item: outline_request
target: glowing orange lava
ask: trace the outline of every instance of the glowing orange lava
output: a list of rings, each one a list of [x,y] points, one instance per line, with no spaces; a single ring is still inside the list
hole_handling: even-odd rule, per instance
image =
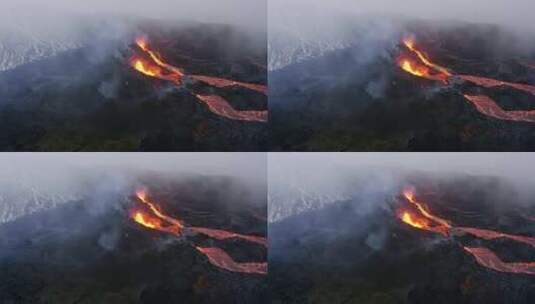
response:
[[[404,39],[403,38],[403,42],[406,47],[414,53],[415,53],[421,62],[425,65],[435,70],[440,75],[442,75],[442,77],[447,79],[448,77],[452,75],[449,71],[449,70],[443,67],[432,62],[424,52],[416,48],[414,38],[408,37]]]
[[[155,65],[151,65],[151,63],[140,58],[136,58],[131,61],[131,65],[138,71],[148,76],[154,77],[159,76],[162,72],[162,71],[159,67]]]
[[[135,39],[136,45],[149,56],[152,62],[136,57],[131,62],[132,67],[145,75],[172,82],[179,86],[185,74],[183,70],[166,62],[161,58],[160,54],[151,49],[146,36],[140,36]],[[222,97],[215,95],[210,95],[194,94],[200,101],[206,104],[211,112],[218,115],[229,119],[256,122],[266,122],[268,118],[267,111],[239,111],[235,109]],[[233,86],[238,86],[267,95],[267,86],[236,81],[215,77],[200,75],[189,75],[190,78],[207,84],[215,87],[222,88]]]
[[[443,227],[437,230],[445,233],[451,227],[450,223],[444,219],[437,216],[433,215],[423,203],[416,201],[414,191],[412,188],[408,188],[403,191],[404,197],[412,204],[413,204],[422,215],[429,220],[435,223],[439,227]]]
[[[159,219],[150,217],[150,216],[140,211],[138,211],[134,213],[133,218],[136,222],[148,228],[155,229],[158,227],[160,227],[162,223]]]
[[[517,235],[509,234],[491,230],[468,227],[455,227],[448,221],[432,214],[425,205],[417,200],[414,192],[414,188],[405,188],[402,194],[406,201],[410,203],[418,212],[411,212],[403,207],[398,210],[398,216],[402,222],[419,229],[435,232],[446,236],[450,235],[450,231],[460,231],[485,240],[492,240],[500,238],[504,238],[529,245],[535,248],[535,237]],[[491,250],[482,247],[476,248],[462,247],[468,252],[474,256],[479,264],[487,268],[502,272],[516,273],[535,274],[535,262],[521,263],[505,263],[494,254]]]
[[[131,216],[134,221],[147,228],[164,232],[177,236],[181,236],[184,230],[194,233],[202,234],[219,240],[234,239],[240,239],[267,247],[267,239],[263,237],[241,234],[223,230],[200,227],[185,227],[182,221],[167,215],[163,213],[157,205],[151,201],[145,189],[136,190],[136,196],[140,202],[147,206],[152,213],[151,215],[138,210],[133,212]],[[215,247],[205,248],[196,246],[195,248],[201,253],[207,256],[210,263],[218,267],[235,272],[267,274],[267,263],[240,263],[236,262],[223,250]]]
[[[451,74],[447,69],[436,64],[432,62],[424,52],[416,48],[414,38],[403,38],[403,43],[407,49],[411,51],[417,57],[420,62],[410,59],[407,57],[403,57],[398,60],[398,65],[405,71],[413,75],[431,80],[446,82],[451,75]]]
[[[179,231],[184,227],[183,223],[179,220],[172,217],[166,215],[162,213],[156,205],[148,200],[147,198],[147,194],[145,190],[138,190],[137,192],[136,190],[136,195],[139,199],[142,202],[147,205],[152,212],[159,218],[167,222],[171,225],[175,227],[176,227],[177,231]]]
[[[431,61],[425,52],[418,48],[413,37],[409,37],[402,40],[403,45],[413,54],[418,58],[419,62],[408,58],[407,56],[403,56],[398,59],[398,65],[405,71],[415,76],[437,81],[441,81],[447,84],[451,77],[456,77],[463,80],[483,87],[490,88],[502,86],[506,86],[535,95],[535,86],[529,84],[508,82],[489,78],[470,75],[455,75],[446,68],[439,65]],[[506,111],[497,105],[496,102],[489,97],[484,95],[464,95],[464,97],[472,103],[480,113],[490,117],[502,120],[528,122],[535,123],[535,110],[519,111]]]
[[[406,223],[416,228],[422,229],[426,229],[429,225],[429,224],[426,220],[422,218],[418,218],[414,215],[407,211],[403,211],[401,214],[401,220]]]

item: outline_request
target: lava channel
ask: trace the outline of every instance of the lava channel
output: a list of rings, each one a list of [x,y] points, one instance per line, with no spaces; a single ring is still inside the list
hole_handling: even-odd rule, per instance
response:
[[[183,70],[164,61],[158,53],[150,48],[146,37],[137,37],[135,42],[139,48],[150,56],[152,63],[140,57],[133,57],[130,61],[130,65],[136,70],[144,75],[172,82],[176,85],[180,85],[185,74]],[[238,111],[231,106],[228,101],[221,97],[216,95],[208,95],[194,94],[198,100],[206,104],[211,112],[219,116],[234,120],[254,122],[267,122],[268,116],[268,111],[264,110],[256,111]],[[201,75],[191,75],[190,78],[207,84],[215,87],[222,88],[233,86],[237,86],[252,90],[267,95],[267,87],[263,85],[253,84],[220,78]]]
[[[481,265],[487,268],[500,272],[510,273],[525,274],[535,275],[535,262],[517,262],[507,263],[502,261],[494,252],[489,249],[482,247],[463,247],[465,251],[466,251],[475,257],[476,261]]]
[[[261,262],[259,263],[255,262],[239,263],[234,261],[226,252],[221,249],[214,247],[195,247],[196,249],[207,257],[211,264],[224,269],[235,272],[263,274],[267,274],[267,262]]]
[[[225,99],[217,95],[206,95],[196,94],[195,96],[206,104],[210,110],[212,112],[220,116],[235,120],[250,121],[265,122],[268,118],[268,111],[257,111],[253,110],[247,111],[238,111],[233,108]]]
[[[145,190],[138,190],[135,195],[142,203],[148,207],[152,214],[148,214],[139,210],[132,211],[130,217],[137,223],[146,228],[171,234],[178,237],[185,231],[203,234],[209,237],[220,240],[235,239],[241,239],[267,247],[267,239],[264,237],[240,234],[224,230],[214,229],[202,227],[186,227],[182,221],[167,215],[163,213],[157,205],[149,200]],[[234,272],[267,274],[267,263],[263,262],[259,263],[254,262],[250,263],[241,263],[235,262],[224,250],[214,247],[206,248],[194,246],[198,251],[206,256],[213,265],[226,270]]]
[[[514,235],[498,232],[490,230],[474,228],[466,227],[459,227],[454,229],[456,229],[475,236],[487,240],[492,240],[502,238],[510,239],[519,242],[527,244],[535,248],[535,238],[533,237]]]
[[[501,108],[493,99],[487,96],[483,95],[469,95],[465,94],[464,97],[476,107],[477,111],[487,116],[502,120],[535,123],[535,110],[521,111],[506,111]]]
[[[535,237],[522,236],[504,233],[485,229],[481,229],[469,227],[455,227],[448,221],[431,213],[425,204],[416,200],[413,188],[408,188],[403,191],[403,196],[406,202],[409,202],[412,206],[413,211],[409,211],[409,207],[402,207],[397,210],[397,216],[403,222],[415,228],[433,232],[448,236],[453,232],[460,231],[485,240],[492,240],[504,238],[529,245],[535,247]],[[473,255],[479,264],[485,267],[502,272],[517,273],[535,274],[535,262],[523,263],[506,263],[500,260],[493,252],[486,248],[476,248],[464,247],[465,250]]]
[[[469,82],[488,88],[503,86],[507,86],[523,91],[527,92],[535,96],[535,86],[526,84],[502,81],[490,78],[474,76],[470,75],[457,75],[457,77]]]
[[[413,75],[431,80],[447,83],[451,77],[456,77],[465,81],[487,88],[506,86],[535,95],[535,86],[529,84],[509,82],[489,78],[470,75],[455,75],[446,68],[432,62],[427,55],[416,47],[415,42],[413,38],[406,38],[402,41],[404,46],[418,58],[419,62],[406,56],[401,56],[397,61],[398,65],[405,71]],[[506,111],[499,107],[495,101],[484,95],[464,95],[464,97],[472,103],[481,114],[500,120],[513,121],[518,121],[535,123],[535,110],[515,111]]]

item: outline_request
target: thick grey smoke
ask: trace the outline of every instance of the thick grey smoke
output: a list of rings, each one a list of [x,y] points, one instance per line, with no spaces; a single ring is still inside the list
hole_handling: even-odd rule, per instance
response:
[[[497,177],[514,188],[517,195],[514,199],[521,204],[535,204],[535,177],[531,164],[535,162],[535,155],[528,153],[278,153],[269,155],[268,163],[269,197],[269,217],[272,222],[309,210],[320,209],[333,202],[355,199],[359,204],[358,212],[366,212],[377,207],[381,208],[388,198],[399,194],[401,188],[406,186],[406,177],[415,173],[421,176],[433,176],[443,178],[451,178],[473,176]],[[496,202],[503,204],[512,204],[516,202],[508,200]],[[500,191],[497,189],[481,189],[479,190]]]
[[[528,0],[507,1],[503,0],[484,0],[466,1],[456,0],[444,2],[417,0],[400,1],[392,0],[365,0],[361,1],[341,0],[326,1],[316,0],[307,1],[303,0],[274,0],[268,2],[269,52],[269,69],[275,71],[290,64],[321,56],[335,50],[358,46],[358,55],[375,54],[375,59],[382,52],[391,48],[388,44],[396,43],[405,33],[407,22],[417,21],[442,27],[463,26],[467,24],[480,24],[496,26],[504,33],[495,37],[483,37],[495,40],[497,50],[514,48],[526,53],[534,49],[535,28],[532,21],[532,14],[535,4]],[[514,36],[517,41],[514,46],[507,39]]]
[[[230,176],[251,189],[250,193],[260,193],[265,197],[266,179],[266,155],[262,153],[7,153],[0,156],[0,166],[3,170],[0,174],[0,223],[12,221],[22,216],[78,200],[92,200],[93,210],[98,213],[114,208],[110,202],[118,202],[117,198],[130,196],[140,179],[147,174],[155,174],[171,178],[178,178],[192,176]]]

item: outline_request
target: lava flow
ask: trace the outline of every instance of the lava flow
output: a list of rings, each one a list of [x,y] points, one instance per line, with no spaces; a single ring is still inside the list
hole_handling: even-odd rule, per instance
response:
[[[162,69],[158,65],[154,65],[154,64],[140,57],[133,57],[131,60],[131,65],[138,71],[145,75],[163,80],[170,81],[180,85],[181,76],[174,74],[168,74],[164,73]]]
[[[135,211],[132,216],[133,220],[141,225],[145,227],[163,232],[165,232],[179,236],[181,231],[181,228],[173,225],[169,226],[165,226],[162,221],[158,218],[150,215],[141,211]]]
[[[140,49],[149,55],[151,62],[139,57],[135,57],[130,60],[130,65],[136,70],[147,76],[153,77],[172,82],[176,85],[180,85],[185,74],[183,70],[164,61],[158,53],[150,48],[146,37],[137,37],[135,42]],[[226,99],[217,95],[193,94],[197,99],[207,105],[209,110],[213,113],[229,119],[236,120],[254,122],[266,122],[268,118],[268,114],[266,110],[252,111],[240,111],[233,108]],[[236,86],[241,87],[267,95],[267,87],[263,85],[247,83],[215,77],[200,75],[186,75],[191,79],[201,82],[214,87],[221,88]]]
[[[435,70],[441,75],[445,77],[447,77],[451,76],[451,74],[448,69],[447,69],[432,62],[424,52],[417,49],[415,45],[415,42],[413,38],[405,38],[403,41],[404,45],[410,50],[416,54],[418,58],[422,61],[422,63],[431,68]]]
[[[522,262],[508,263],[504,262],[492,251],[486,248],[482,247],[463,247],[466,251],[473,255],[478,263],[483,266],[487,268],[495,270],[500,272],[513,273],[522,273],[526,274],[535,275],[535,262]]]
[[[227,239],[236,238],[245,240],[259,244],[267,247],[267,242],[266,238],[262,237],[246,235],[239,234],[223,230],[213,229],[201,227],[190,227],[190,230],[200,233],[219,240],[223,240]]]
[[[414,39],[410,38],[404,38],[403,41],[404,46],[414,54],[415,54],[421,63],[416,62],[416,60],[409,59],[408,57],[401,57],[398,61],[398,65],[404,70],[416,76],[421,77],[432,80],[438,81],[442,81],[446,83],[451,74],[447,69],[436,64],[432,62],[426,54],[422,51],[416,48]],[[433,73],[430,71],[433,70]]]
[[[442,234],[442,235],[447,236],[454,232],[460,232],[469,234],[475,237],[487,240],[493,240],[503,238],[526,244],[535,247],[535,237],[523,236],[510,234],[484,229],[468,227],[455,227],[448,221],[432,214],[428,209],[426,205],[416,200],[413,188],[408,188],[403,191],[404,202],[410,202],[409,206],[399,208],[397,214],[401,221],[415,228]],[[535,274],[535,262],[523,263],[506,263],[500,260],[496,254],[489,249],[481,247],[477,248],[464,247],[465,250],[474,256],[479,264],[485,267],[501,272]],[[415,210],[409,211],[411,205]]]
[[[432,74],[429,68],[423,65],[421,65],[415,61],[408,58],[400,58],[398,61],[401,68],[405,71],[413,75],[431,80],[440,81],[446,81],[447,78],[439,74]]]
[[[501,238],[505,238],[530,245],[530,246],[535,247],[535,237],[522,236],[503,233],[490,230],[474,228],[466,227],[459,227],[454,229],[456,229],[475,236],[483,239],[490,240]]]
[[[213,113],[217,113],[219,115],[230,119],[248,121],[267,121],[268,117],[268,111],[238,111],[233,108],[225,99],[217,95],[204,95],[198,94],[194,96],[203,101]]]
[[[501,120],[518,121],[528,122],[535,123],[535,110],[519,111],[506,111],[501,108],[493,99],[487,96],[483,95],[469,95],[465,94],[464,97],[474,105],[479,112],[488,116],[496,118]]]
[[[235,272],[265,274],[267,273],[267,263],[256,263],[252,262],[246,263],[240,263],[236,262],[224,251],[218,248],[212,247],[207,248],[205,247],[195,247],[197,250],[207,256],[209,260],[213,265]]]
[[[439,217],[435,216],[429,212],[427,207],[423,203],[419,202],[415,199],[414,192],[412,189],[404,189],[403,194],[404,198],[415,208],[416,208],[415,212],[410,212],[407,208],[403,208],[398,211],[398,215],[401,220],[406,223],[416,228],[438,233],[448,236],[450,226],[449,222]]]
[[[212,238],[220,240],[235,239],[240,239],[267,247],[267,239],[263,237],[240,234],[223,230],[200,227],[186,227],[182,221],[167,215],[163,213],[157,205],[149,200],[145,190],[137,190],[136,196],[142,204],[146,205],[152,214],[148,214],[140,210],[136,210],[131,213],[131,218],[137,223],[147,228],[171,234],[175,236],[181,236],[184,230],[194,233],[202,234]],[[214,247],[206,248],[195,246],[196,250],[203,254],[208,258],[209,262],[215,266],[234,272],[267,274],[267,262],[253,263],[241,263],[235,262],[224,250]]]
[[[427,79],[447,83],[453,77],[487,88],[506,86],[535,95],[535,86],[527,84],[508,82],[489,78],[470,75],[455,75],[446,68],[432,62],[427,55],[416,47],[414,39],[410,38],[405,38],[402,42],[405,47],[418,58],[419,62],[406,56],[401,56],[398,60],[398,65],[405,71],[413,75]],[[478,111],[486,116],[502,120],[513,121],[518,121],[535,123],[535,110],[505,111],[493,100],[489,97],[484,95],[466,95],[465,93],[464,97],[475,106]]]

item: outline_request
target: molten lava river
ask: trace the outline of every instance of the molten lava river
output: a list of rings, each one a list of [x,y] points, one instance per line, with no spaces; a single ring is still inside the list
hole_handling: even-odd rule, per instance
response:
[[[520,83],[515,83],[489,78],[471,75],[456,74],[444,67],[432,62],[428,55],[417,47],[414,38],[406,38],[401,42],[407,52],[398,58],[397,63],[400,68],[406,72],[412,75],[434,81],[439,81],[447,85],[452,79],[459,79],[485,88],[504,87],[508,87],[535,95],[535,85]],[[501,120],[510,121],[517,121],[535,123],[535,110],[527,110],[507,111],[503,109],[491,98],[485,95],[477,95],[463,94],[466,100],[472,104],[482,114],[486,116]],[[531,64],[525,64],[527,66],[532,68]]]
[[[155,230],[179,237],[185,233],[189,234],[201,234],[216,240],[241,239],[267,248],[267,239],[261,236],[245,235],[224,230],[213,229],[209,228],[188,226],[179,219],[170,216],[161,211],[160,207],[149,199],[147,194],[144,190],[140,190],[135,193],[138,200],[145,207],[143,211],[141,208],[130,211],[131,219],[140,225],[148,229]],[[207,247],[193,246],[197,251],[206,256],[209,262],[215,266],[233,272],[260,274],[264,275],[267,274],[267,262],[248,262],[242,263],[234,261],[224,250],[216,247]]]
[[[402,192],[402,206],[398,208],[397,213],[398,218],[404,223],[416,229],[424,230],[440,234],[446,237],[451,235],[466,234],[470,235],[476,238],[487,240],[506,239],[525,244],[535,248],[535,237],[510,234],[491,230],[468,227],[456,226],[449,221],[433,214],[426,204],[416,199],[414,189],[408,188]],[[535,275],[535,262],[505,262],[490,249],[483,247],[471,247],[461,245],[465,252],[472,255],[477,263],[482,266],[500,272]]]
[[[135,39],[137,47],[147,55],[147,59],[140,56],[133,56],[130,60],[130,65],[136,70],[146,76],[155,78],[171,82],[177,85],[181,85],[184,77],[218,88],[233,87],[239,87],[258,92],[267,96],[267,87],[264,85],[248,83],[221,78],[202,75],[188,75],[183,70],[164,61],[159,54],[150,47],[148,41],[145,37],[139,37]],[[254,110],[240,111],[235,109],[222,96],[208,94],[192,93],[201,103],[205,104],[210,111],[217,115],[228,119],[253,122],[267,122],[268,116],[268,111],[264,110]]]

